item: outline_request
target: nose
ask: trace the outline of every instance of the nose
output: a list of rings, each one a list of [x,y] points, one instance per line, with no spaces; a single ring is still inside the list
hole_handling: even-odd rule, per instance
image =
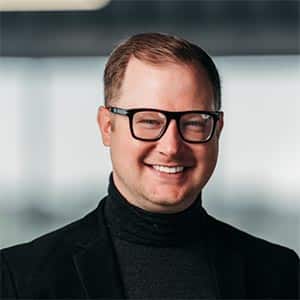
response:
[[[171,120],[169,124],[167,129],[163,135],[157,142],[157,149],[160,153],[170,157],[172,156],[176,156],[181,150],[183,146],[184,141],[182,139],[178,131],[177,125],[175,120]]]

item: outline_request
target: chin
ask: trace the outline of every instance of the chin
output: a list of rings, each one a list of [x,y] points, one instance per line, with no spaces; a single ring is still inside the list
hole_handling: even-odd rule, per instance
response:
[[[181,201],[177,201],[175,202],[171,200],[169,202],[167,198],[167,200],[161,201],[157,201],[155,208],[153,211],[155,212],[166,213],[177,213],[183,211],[189,207],[193,202]]]
[[[157,212],[160,208],[163,213],[163,211],[170,212],[177,212],[185,209],[191,205],[194,201],[196,197],[191,197],[191,194],[185,193],[182,191],[178,191],[163,189],[165,191],[160,191],[156,193],[151,193],[148,198],[150,203],[151,201],[153,205],[153,206],[157,207]]]

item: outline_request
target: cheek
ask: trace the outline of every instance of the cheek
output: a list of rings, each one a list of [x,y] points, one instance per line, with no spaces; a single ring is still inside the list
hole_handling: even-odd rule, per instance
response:
[[[198,150],[196,155],[197,159],[198,168],[202,170],[202,172],[206,172],[210,177],[210,173],[214,170],[216,164],[218,153],[218,144],[212,141],[211,142],[211,143],[206,145],[202,148]]]
[[[112,161],[115,166],[122,166],[129,174],[137,170],[137,168],[142,168],[144,160],[150,150],[148,149],[147,145],[140,141],[136,140],[130,136],[129,137],[126,133],[122,135],[116,136],[112,139],[111,148],[110,150],[111,154]]]

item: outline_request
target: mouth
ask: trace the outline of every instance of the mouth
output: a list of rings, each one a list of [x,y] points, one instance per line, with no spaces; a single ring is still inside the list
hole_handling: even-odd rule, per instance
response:
[[[185,178],[192,166],[188,165],[183,165],[179,163],[175,164],[159,164],[145,163],[144,161],[144,165],[147,166],[150,171],[154,172],[155,175],[161,178],[169,179],[173,178],[174,179],[181,179]]]
[[[194,168],[191,166],[184,165],[179,162],[176,164],[177,163],[170,164],[156,163],[152,164],[144,163],[144,164],[147,168],[149,173],[153,179],[157,180],[161,183],[169,185],[173,185],[180,186],[186,183],[186,182],[191,174],[190,172]],[[149,183],[150,185],[150,180]]]
[[[170,174],[174,174],[181,173],[184,171],[185,167],[183,166],[171,166],[155,165],[150,166],[157,171],[164,173]]]

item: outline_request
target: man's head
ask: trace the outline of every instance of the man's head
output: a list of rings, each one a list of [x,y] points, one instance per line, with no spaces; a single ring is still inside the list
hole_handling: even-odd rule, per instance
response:
[[[192,204],[212,174],[216,163],[218,152],[218,140],[223,124],[222,113],[217,121],[217,115],[201,114],[185,114],[176,120],[170,118],[168,124],[162,113],[148,116],[146,120],[141,120],[136,117],[130,122],[131,117],[117,114],[106,108],[112,106],[127,110],[139,108],[150,109],[173,112],[200,111],[214,112],[220,109],[221,103],[220,80],[216,67],[208,55],[199,47],[181,39],[166,35],[158,34],[141,34],[132,37],[115,49],[107,62],[104,75],[105,95],[105,106],[99,109],[98,120],[104,144],[110,147],[114,181],[121,194],[131,203],[146,210],[167,213],[182,211]],[[163,134],[152,140],[140,140],[155,135],[155,130],[165,127]],[[143,133],[137,132],[136,126],[140,126],[142,121]],[[203,131],[203,124],[207,124],[207,129]],[[201,137],[206,134],[208,139]]]

